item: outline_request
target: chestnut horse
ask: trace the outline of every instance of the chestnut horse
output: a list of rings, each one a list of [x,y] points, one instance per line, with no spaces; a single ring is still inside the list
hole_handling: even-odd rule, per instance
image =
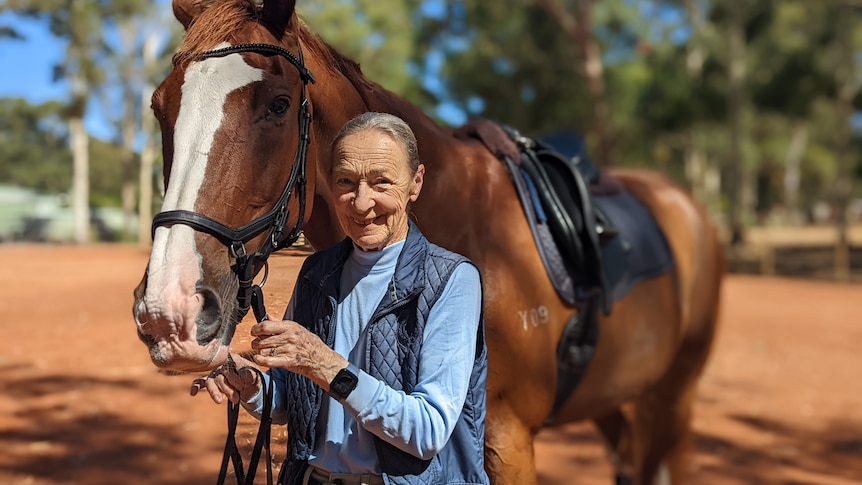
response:
[[[161,125],[167,190],[162,211],[154,220],[153,247],[145,276],[135,292],[134,312],[140,338],[146,343],[155,366],[177,372],[204,372],[225,363],[234,329],[250,304],[249,282],[263,267],[267,254],[293,242],[300,227],[314,248],[323,248],[344,239],[333,214],[325,181],[334,135],[347,120],[365,111],[389,112],[406,120],[415,132],[427,175],[421,196],[412,209],[415,220],[431,241],[470,257],[483,273],[489,365],[485,458],[493,484],[536,484],[533,441],[552,411],[557,383],[557,346],[566,323],[577,310],[561,300],[550,282],[506,166],[478,141],[456,137],[454,130],[438,125],[415,106],[364,77],[357,64],[338,53],[305,27],[294,11],[295,0],[267,0],[261,7],[249,0],[230,0],[205,7],[197,0],[174,0],[173,11],[187,33],[174,58],[174,68],[153,95],[153,109]],[[673,259],[672,271],[640,282],[606,315],[599,316],[601,335],[586,373],[550,425],[592,419],[607,441],[619,482],[642,484],[684,481],[684,453],[697,381],[707,359],[716,328],[723,260],[717,231],[702,208],[688,194],[657,172],[615,169],[612,175],[651,212],[666,237]],[[521,315],[539,312],[535,324],[525,325]]]

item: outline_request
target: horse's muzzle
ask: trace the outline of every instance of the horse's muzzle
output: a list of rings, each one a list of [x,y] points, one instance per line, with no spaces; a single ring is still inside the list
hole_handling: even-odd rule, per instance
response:
[[[179,372],[198,372],[210,370],[219,366],[227,359],[229,344],[235,325],[225,316],[217,294],[210,290],[201,290],[190,298],[157,300],[144,297],[136,300],[133,310],[139,338],[148,348],[152,362],[161,369]]]

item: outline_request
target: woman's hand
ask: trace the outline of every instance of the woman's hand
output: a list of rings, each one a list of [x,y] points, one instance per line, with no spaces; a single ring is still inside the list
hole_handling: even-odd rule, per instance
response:
[[[258,365],[269,367],[279,367],[308,377],[327,392],[329,391],[329,384],[338,372],[348,366],[348,361],[324,343],[321,338],[296,322],[288,320],[282,321],[265,320],[252,327],[251,335],[256,337],[251,343],[252,349],[257,353],[252,357]]]
[[[262,385],[259,375],[253,368],[253,363],[237,354],[231,354],[233,362],[229,361],[213,371],[208,375],[194,380],[190,391],[192,396],[196,396],[201,389],[206,389],[214,402],[221,404],[226,397],[235,404],[249,399],[257,393]]]

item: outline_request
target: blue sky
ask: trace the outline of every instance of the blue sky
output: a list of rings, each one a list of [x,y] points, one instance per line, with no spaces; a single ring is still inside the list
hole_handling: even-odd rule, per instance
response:
[[[51,34],[46,21],[17,15],[4,11],[0,16],[0,26],[10,26],[23,36],[23,40],[0,38],[0,98],[24,98],[34,104],[52,100],[67,100],[69,95],[67,82],[53,80],[53,68],[65,57],[66,45]],[[113,136],[114,130],[105,117],[105,110],[92,100],[85,122],[88,130],[92,136],[107,140]],[[158,0],[155,2],[164,4],[168,0]]]
[[[26,40],[1,39],[0,45],[0,98],[22,97],[33,103],[38,103],[53,99],[67,99],[68,93],[66,83],[52,81],[52,68],[65,56],[65,44],[51,35],[45,22],[18,16],[6,12],[0,14],[0,26],[13,26],[24,36]],[[105,110],[94,103],[88,111],[86,123],[91,135],[104,139],[111,137],[114,130],[105,119]],[[453,125],[461,124],[466,121],[466,115],[457,107],[449,103],[444,103],[436,109],[439,116]],[[442,3],[438,0],[427,0],[423,5],[423,14],[434,17],[442,14]],[[425,82],[428,89],[439,93],[442,88],[438,80],[431,76]],[[442,60],[432,55],[428,58],[431,65],[439,64]],[[168,0],[156,0],[155,4],[167,5]],[[678,13],[667,11],[664,15],[677,15]],[[678,21],[677,17],[665,19]],[[165,7],[166,13],[171,11]]]
[[[48,29],[46,22],[22,17],[5,12],[0,14],[0,25],[13,26],[24,38],[23,40],[9,39],[0,39],[0,64],[3,68],[0,77],[0,98],[24,98],[30,102],[36,104],[52,100],[64,100],[68,98],[68,86],[64,81],[53,81],[53,69],[65,56],[65,43],[54,37]],[[86,121],[86,125],[91,134],[99,138],[106,139],[112,136],[112,129],[104,119],[98,109],[90,109]]]
[[[23,97],[34,103],[60,98],[66,95],[66,85],[52,81],[52,67],[62,59],[65,53],[65,45],[50,34],[44,22],[18,17],[6,12],[0,14],[0,25],[11,25],[24,36],[26,40],[0,39],[0,63],[3,67],[0,77],[0,97]]]
[[[68,85],[61,81],[52,81],[52,68],[61,61],[65,54],[65,43],[57,39],[51,34],[45,21],[23,17],[4,11],[0,16],[0,26],[12,26],[23,36],[25,40],[0,39],[0,98],[9,98],[22,97],[34,104],[52,100],[65,100],[68,96]],[[85,123],[91,135],[103,139],[107,139],[113,136],[114,130],[105,119],[103,109],[92,102]],[[453,124],[459,124],[467,120],[465,115],[453,106],[444,104],[438,110],[439,115]],[[438,2],[428,1],[422,11],[427,15],[438,13]],[[168,0],[157,0],[156,3],[166,4]],[[436,87],[432,81],[429,88]]]

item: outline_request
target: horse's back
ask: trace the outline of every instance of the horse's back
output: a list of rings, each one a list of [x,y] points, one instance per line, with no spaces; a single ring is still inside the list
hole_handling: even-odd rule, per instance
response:
[[[624,297],[615,303],[610,315],[598,317],[599,335],[594,354],[587,371],[574,394],[558,417],[557,422],[575,421],[607,413],[624,402],[642,395],[660,382],[676,367],[685,367],[685,386],[698,375],[708,354],[715,328],[723,261],[717,230],[705,210],[682,189],[661,173],[636,169],[618,169],[611,172],[655,219],[665,237],[673,259],[673,265],[667,273],[637,282]]]
[[[625,188],[641,202],[655,219],[666,238],[673,260],[673,266],[660,291],[674,303],[677,321],[670,325],[675,336],[671,366],[686,367],[685,372],[693,379],[699,374],[711,348],[716,327],[720,300],[721,283],[725,270],[723,252],[717,227],[703,205],[699,203],[685,190],[660,172],[642,169],[616,169],[611,174],[622,182]],[[632,305],[642,310],[650,306],[649,302],[641,300]],[[662,286],[660,277],[657,282],[642,282],[639,286]],[[657,303],[664,300],[647,292],[646,299],[655,298]]]
[[[659,172],[641,169],[616,169],[612,173],[647,209],[653,216],[667,239],[674,261],[674,276],[678,287],[681,315],[685,325],[698,325],[704,318],[711,319],[717,309],[721,281],[724,271],[724,262],[722,248],[717,228],[704,207],[692,198],[690,194]],[[684,328],[680,335],[689,335],[700,330],[696,328]]]

